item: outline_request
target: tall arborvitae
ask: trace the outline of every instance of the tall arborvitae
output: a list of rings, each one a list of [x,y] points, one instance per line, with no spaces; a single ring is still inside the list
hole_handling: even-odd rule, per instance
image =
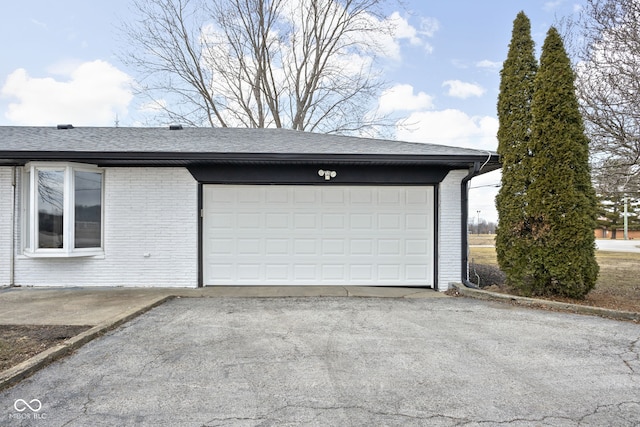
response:
[[[535,79],[535,89],[531,107],[532,114],[531,153],[531,182],[527,191],[527,219],[522,225],[522,231],[530,235],[532,244],[528,258],[533,274],[527,278],[525,292],[535,295],[556,295],[577,298],[583,298],[595,285],[599,269],[595,257],[594,229],[596,224],[597,202],[590,175],[588,143],[575,93],[574,76],[562,39],[555,28],[551,28],[547,34],[542,50],[539,69]]]
[[[534,43],[531,37],[530,21],[524,12],[520,12],[514,21],[512,35],[507,58],[504,63],[501,72],[500,92],[497,106],[499,123],[498,138],[498,151],[502,164],[502,185],[496,200],[499,222],[496,239],[496,248],[499,265],[506,274],[508,282],[518,288],[525,277],[531,274],[528,257],[530,241],[522,232],[522,224],[527,216],[526,207],[527,190],[530,183],[530,142],[532,118],[531,113],[531,105],[534,89],[534,80],[537,70],[537,63],[534,52]]]

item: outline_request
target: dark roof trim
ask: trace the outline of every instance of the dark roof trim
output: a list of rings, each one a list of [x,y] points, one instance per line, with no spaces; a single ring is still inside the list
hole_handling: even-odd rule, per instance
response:
[[[105,165],[128,164],[161,166],[165,165],[170,166],[200,164],[229,163],[304,163],[313,164],[325,162],[330,162],[346,164],[418,164],[432,165],[436,164],[465,167],[479,161],[486,162],[491,171],[499,168],[498,156],[493,153],[489,156],[429,155],[348,154],[323,154],[243,153],[143,152],[89,152],[41,151],[37,152],[15,151],[4,151],[0,160],[0,164],[11,165],[22,165],[30,161],[75,161],[93,163]],[[483,171],[488,171],[486,167]]]

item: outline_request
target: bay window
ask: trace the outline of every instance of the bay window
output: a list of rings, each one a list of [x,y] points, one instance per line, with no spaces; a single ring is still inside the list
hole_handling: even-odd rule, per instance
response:
[[[25,166],[24,180],[25,184],[24,213],[24,255],[35,257],[66,257],[99,255],[103,253],[103,170],[91,165],[68,163],[57,163],[33,162]]]

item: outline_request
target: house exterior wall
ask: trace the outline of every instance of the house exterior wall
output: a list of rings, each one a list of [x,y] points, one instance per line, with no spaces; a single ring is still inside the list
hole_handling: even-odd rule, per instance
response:
[[[468,174],[468,170],[451,170],[439,186],[438,232],[438,290],[443,292],[449,289],[449,283],[460,283],[462,278],[461,261],[462,229],[461,222],[462,218],[461,205],[461,181]]]
[[[11,251],[11,229],[12,217],[11,213],[12,207],[12,167],[0,167],[0,286],[5,286],[10,285]]]
[[[198,287],[198,238],[197,183],[185,168],[106,168],[104,182],[104,256],[80,258],[28,258],[17,251],[15,265],[15,284],[25,286],[120,286],[143,287]],[[4,204],[7,197],[0,194],[0,211],[4,212]],[[0,241],[3,247],[7,245],[3,236]],[[4,182],[4,175],[0,171],[0,181]],[[4,271],[4,267],[0,267],[0,275]]]
[[[612,239],[613,231],[610,229],[598,228],[594,231],[596,239]],[[628,239],[640,239],[640,230],[628,230]],[[624,228],[616,228],[616,239],[624,239]]]
[[[198,184],[185,168],[133,168],[107,168],[105,172],[104,199],[104,256],[92,258],[30,258],[21,254],[21,244],[16,244],[14,284],[24,286],[116,286],[157,287],[196,287],[198,283]],[[438,243],[438,286],[440,291],[446,291],[451,283],[461,281],[462,274],[461,265],[461,181],[467,174],[468,170],[454,170],[449,172],[439,187],[437,239]],[[11,181],[12,167],[0,167],[0,285],[9,285],[11,238]],[[21,242],[21,189],[18,181],[16,215],[16,241]]]

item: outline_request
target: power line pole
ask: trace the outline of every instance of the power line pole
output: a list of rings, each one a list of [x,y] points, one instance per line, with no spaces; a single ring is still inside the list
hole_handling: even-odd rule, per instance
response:
[[[624,198],[623,223],[624,221],[624,240],[628,240],[628,198],[626,195]]]

